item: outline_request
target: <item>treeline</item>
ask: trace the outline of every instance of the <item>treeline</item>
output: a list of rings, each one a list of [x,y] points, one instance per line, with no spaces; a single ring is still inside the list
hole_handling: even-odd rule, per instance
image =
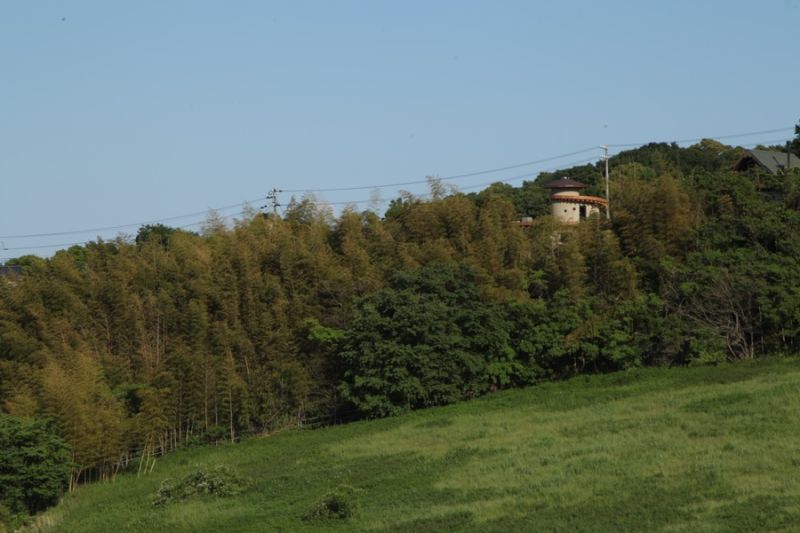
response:
[[[494,391],[589,372],[606,372],[642,365],[678,365],[800,352],[800,175],[731,172],[737,150],[706,140],[688,149],[657,143],[613,157],[612,221],[594,217],[574,227],[562,227],[551,216],[541,183],[557,176],[544,175],[517,188],[498,184],[471,196],[447,191],[434,181],[430,201],[406,195],[393,201],[384,215],[347,209],[337,217],[310,197],[292,203],[281,217],[253,213],[227,228],[212,217],[200,235],[156,225],[142,228],[135,240],[100,241],[58,252],[52,258],[20,257],[23,275],[0,280],[0,411],[14,417],[50,417],[70,448],[73,482],[110,476],[132,455],[160,453],[188,442],[231,440],[320,418],[383,416],[414,408],[448,403]],[[572,169],[574,176],[598,189],[602,184],[599,164]],[[537,215],[533,227],[521,228],[514,221],[527,214]]]

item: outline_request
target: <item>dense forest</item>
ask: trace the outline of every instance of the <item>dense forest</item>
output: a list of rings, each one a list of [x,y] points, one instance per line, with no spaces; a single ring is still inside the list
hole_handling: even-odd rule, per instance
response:
[[[565,174],[588,184],[592,193],[603,189],[600,163],[543,175],[518,187],[497,183],[474,195],[459,193],[432,179],[429,199],[401,194],[383,214],[347,208],[337,216],[310,196],[293,201],[280,216],[254,212],[227,226],[212,216],[199,234],[159,225],[142,227],[137,236],[75,246],[46,259],[29,256],[8,263],[22,266],[22,275],[0,279],[0,413],[8,420],[42,419],[68,445],[73,483],[112,476],[131,456],[157,454],[188,443],[222,441],[312,422],[385,416],[411,409],[454,402],[498,390],[586,373],[608,372],[644,365],[683,365],[800,353],[800,172],[732,171],[743,150],[706,140],[685,149],[673,144],[652,144],[612,156],[611,220],[593,216],[576,226],[562,226],[552,217],[543,183]],[[521,216],[535,217],[530,228],[515,223]]]

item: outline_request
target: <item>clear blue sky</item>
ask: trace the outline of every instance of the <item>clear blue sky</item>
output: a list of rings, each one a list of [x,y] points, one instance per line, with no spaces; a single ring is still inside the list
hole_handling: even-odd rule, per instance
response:
[[[680,139],[792,127],[800,117],[800,0],[627,2],[441,1],[150,1],[0,0],[0,238],[9,250],[0,252],[0,259],[28,253],[52,254],[53,248],[21,249],[116,235],[117,230],[35,238],[9,238],[13,235],[57,232],[156,220],[263,197],[270,188],[297,189],[369,185],[444,176],[520,163],[601,144]],[[465,187],[585,159],[590,153],[542,165],[456,181]],[[319,194],[331,202],[369,199],[373,192],[367,190]],[[736,140],[740,145],[791,137],[788,131]],[[167,222],[172,225],[190,224],[204,218],[200,215]],[[395,197],[398,187],[380,189],[382,199]],[[403,188],[422,193],[424,185]]]

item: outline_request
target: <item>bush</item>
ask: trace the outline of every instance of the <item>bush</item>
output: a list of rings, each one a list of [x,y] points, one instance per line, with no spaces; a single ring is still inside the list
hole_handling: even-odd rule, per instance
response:
[[[355,497],[356,489],[346,485],[337,488],[336,490],[325,495],[310,507],[303,518],[306,520],[335,519],[346,519],[354,515],[356,511],[356,501]]]
[[[418,270],[396,273],[389,287],[365,297],[356,303],[353,322],[339,343],[340,364],[345,374],[340,389],[344,398],[369,417],[389,416],[411,409],[448,404],[522,381],[527,372],[515,357],[511,342],[512,325],[501,306],[483,301],[476,274],[467,264],[449,263],[435,263]]]
[[[6,510],[2,514],[33,513],[39,512],[56,503],[68,486],[71,467],[68,448],[64,441],[52,430],[48,423],[42,420],[17,418],[7,415],[0,415],[0,474],[0,503]]]
[[[14,520],[14,516],[12,512],[4,505],[0,502],[0,533],[5,533],[8,529],[12,529],[12,523]]]
[[[206,442],[209,444],[218,444],[225,441],[229,436],[228,430],[226,427],[215,425],[211,425],[207,430],[205,434]]]
[[[229,467],[222,465],[209,469],[198,467],[177,483],[170,479],[163,480],[154,498],[153,505],[162,505],[194,496],[200,496],[205,495],[217,497],[226,497],[235,495],[240,493],[244,486],[244,480]]]

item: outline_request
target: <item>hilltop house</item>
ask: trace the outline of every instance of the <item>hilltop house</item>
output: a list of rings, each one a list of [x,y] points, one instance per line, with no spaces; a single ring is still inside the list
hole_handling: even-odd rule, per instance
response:
[[[599,213],[601,208],[607,212],[608,204],[606,199],[594,196],[583,195],[581,191],[588,186],[573,179],[564,177],[547,183],[543,187],[550,190],[553,216],[562,222],[570,224],[574,224],[593,214]]]
[[[766,150],[751,149],[740,159],[733,168],[738,171],[745,171],[754,168],[759,168],[767,171],[772,174],[776,174],[780,171],[788,168],[793,169],[800,169],[800,158],[790,152]]]
[[[13,265],[7,266],[0,265],[0,276],[6,277],[7,276],[11,276],[20,275],[22,271],[22,267],[17,265]]]

